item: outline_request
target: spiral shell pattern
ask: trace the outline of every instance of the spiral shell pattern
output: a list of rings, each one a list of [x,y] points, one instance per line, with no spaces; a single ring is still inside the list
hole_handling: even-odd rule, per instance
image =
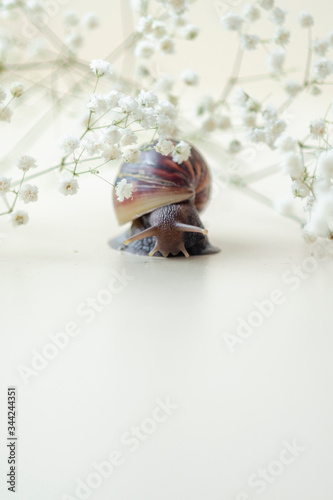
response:
[[[202,210],[207,202],[210,192],[210,176],[208,168],[203,158],[192,145],[190,158],[181,164],[174,162],[171,155],[165,156],[157,152],[153,149],[140,151],[140,163],[123,163],[115,183],[125,179],[134,186],[132,197],[121,202],[118,201],[114,192],[113,199],[118,221],[121,225],[135,219],[162,206],[189,200],[193,200],[195,206],[198,211]],[[173,141],[175,145],[178,141]]]

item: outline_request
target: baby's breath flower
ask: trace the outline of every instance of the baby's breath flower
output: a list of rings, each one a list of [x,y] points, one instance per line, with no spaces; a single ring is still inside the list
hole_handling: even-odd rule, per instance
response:
[[[128,164],[129,163],[135,163],[139,162],[140,158],[140,151],[137,146],[133,145],[129,145],[131,146],[126,146],[123,151],[122,156]]]
[[[121,132],[119,128],[115,126],[110,126],[106,129],[105,129],[103,133],[104,141],[108,143],[109,144],[114,145],[118,143],[121,137]]]
[[[121,98],[120,98],[118,102],[119,107],[121,108],[124,113],[129,113],[136,109],[138,107],[138,103],[135,99],[130,96],[125,96]]]
[[[121,98],[125,96],[121,92],[114,90],[113,90],[104,96],[107,104],[107,107],[112,109],[118,106],[119,100]]]
[[[149,16],[143,16],[139,19],[137,24],[136,29],[139,33],[142,33],[147,34],[151,32],[152,28],[153,20],[152,16],[148,15]]]
[[[67,154],[75,153],[73,152],[80,146],[80,142],[78,138],[73,135],[69,134],[67,134],[60,138],[58,145]]]
[[[191,146],[187,143],[184,141],[180,141],[175,147],[172,156],[173,161],[180,164],[188,160],[191,154]]]
[[[152,35],[157,39],[159,39],[166,36],[167,34],[167,28],[165,22],[156,20],[154,20],[151,27]]]
[[[2,86],[0,86],[0,103],[1,103],[5,100],[6,96],[6,93]]]
[[[325,56],[329,47],[329,43],[328,39],[322,38],[323,39],[318,39],[318,38],[313,41],[313,51],[318,55],[322,57]]]
[[[147,91],[141,90],[138,97],[138,102],[140,106],[152,108],[158,103],[158,99],[156,95],[153,91]]]
[[[259,4],[263,9],[268,10],[272,9],[274,5],[274,0],[259,0]]]
[[[157,116],[155,112],[152,108],[141,108],[142,115],[140,123],[142,128],[147,129],[151,128],[155,128],[157,124]]]
[[[260,11],[256,6],[251,4],[247,4],[244,9],[243,14],[243,16],[245,20],[250,22],[254,22],[260,18]]]
[[[168,137],[172,136],[173,135],[175,130],[175,126],[173,122],[170,118],[165,115],[161,115],[160,114],[157,120],[157,132],[159,136]]]
[[[14,227],[18,227],[22,225],[26,225],[28,223],[29,219],[29,217],[26,211],[22,210],[18,210],[16,211],[11,213],[9,217],[10,221],[13,225]]]
[[[295,197],[303,198],[307,197],[310,193],[310,189],[307,184],[302,181],[298,179],[292,182],[291,188],[293,193]]]
[[[174,147],[172,141],[162,138],[160,138],[154,147],[155,150],[159,153],[166,156],[170,154],[173,151]]]
[[[19,157],[16,162],[16,166],[20,169],[25,172],[29,170],[31,168],[36,168],[37,166],[36,159],[28,155],[24,155],[20,157]]]
[[[141,58],[149,58],[154,54],[155,48],[153,43],[147,40],[140,40],[136,45],[134,53],[136,57]]]
[[[256,143],[266,142],[266,135],[264,130],[260,128],[253,128],[253,129],[249,131],[247,135],[247,139],[251,142]]]
[[[58,184],[58,191],[62,194],[66,196],[71,195],[71,196],[77,194],[79,187],[79,185],[76,177],[65,177],[60,180]]]
[[[95,93],[90,96],[90,99],[87,105],[88,109],[92,112],[97,113],[103,113],[110,107],[109,104],[107,97],[103,95],[97,94]]]
[[[228,148],[228,152],[232,154],[236,154],[241,151],[242,147],[242,145],[240,141],[236,139],[233,139],[229,144]]]
[[[282,119],[278,119],[278,120],[270,122],[266,124],[265,131],[267,139],[267,143],[272,147],[277,139],[287,127],[287,123]]]
[[[131,130],[129,129],[125,129],[122,133],[120,142],[121,146],[126,146],[130,145],[135,144],[137,143],[138,139],[137,135]]]
[[[291,97],[295,97],[302,89],[302,85],[297,82],[293,80],[289,80],[286,82],[285,89],[286,93]]]
[[[166,75],[168,74],[160,76],[160,78],[156,81],[155,85],[156,89],[162,92],[166,93],[170,92],[173,86],[175,81],[173,77],[170,75]]]
[[[293,152],[289,152],[288,154],[284,155],[284,157],[283,161],[281,165],[284,173],[289,175],[294,179],[300,179],[304,174],[304,169],[302,160],[301,156]]]
[[[160,100],[156,109],[157,109],[160,114],[163,114],[171,119],[175,119],[177,115],[177,110],[175,106],[171,103],[168,101],[164,100]]]
[[[326,135],[327,131],[327,126],[325,120],[321,118],[311,121],[310,126],[310,131],[313,136],[313,137],[317,138],[323,137]]]
[[[259,42],[260,42],[260,38],[256,35],[252,35],[244,34],[240,36],[240,42],[241,46],[244,50],[248,50],[251,51],[256,49]]]
[[[247,127],[255,127],[256,123],[257,117],[256,113],[252,112],[245,112],[242,117],[244,125]]]
[[[97,14],[93,12],[90,12],[85,14],[82,20],[82,25],[86,28],[91,30],[96,28],[100,25],[100,21],[98,16]]]
[[[293,151],[295,150],[298,144],[296,140],[290,136],[286,135],[288,134],[283,134],[276,140],[274,144],[279,150],[282,153]]]
[[[233,99],[234,103],[234,104],[242,107],[246,106],[247,102],[249,98],[248,94],[246,94],[242,88],[239,88],[235,91]]]
[[[333,151],[331,148],[331,150],[323,152],[320,157],[319,159],[318,166],[318,173],[323,176],[327,178],[333,179]],[[1,179],[0,181],[0,190],[1,188]]]
[[[244,21],[242,17],[235,13],[230,11],[221,18],[221,23],[224,29],[232,31],[239,31],[242,27],[242,25]]]
[[[298,16],[299,22],[301,26],[302,27],[306,28],[310,27],[314,24],[314,20],[312,16],[307,12],[303,11],[301,11]]]
[[[278,45],[284,46],[288,44],[290,39],[290,31],[287,29],[283,27],[278,27],[275,32],[273,40]]]
[[[169,37],[163,37],[159,42],[158,47],[160,51],[164,54],[173,54],[175,51],[174,41]]]
[[[126,199],[130,198],[132,195],[134,189],[134,185],[131,183],[127,183],[127,179],[123,179],[117,183],[115,189],[116,194],[118,201],[123,202],[125,198]]]
[[[326,79],[332,72],[333,70],[333,66],[332,61],[326,58],[321,58],[314,61],[313,66],[313,75],[316,80],[322,81]]]
[[[209,116],[203,121],[202,126],[203,131],[208,132],[212,132],[216,127],[216,122],[214,117],[213,116]]]
[[[101,77],[108,73],[111,73],[111,67],[109,62],[104,60],[98,59],[93,59],[90,64],[90,67],[92,71],[97,77]]]
[[[0,106],[0,121],[10,122],[12,116],[12,112],[9,107],[2,104]]]
[[[184,38],[188,40],[192,40],[196,38],[197,37],[199,33],[199,29],[196,25],[188,24],[180,30],[180,35]]]
[[[21,96],[24,90],[24,88],[22,84],[18,82],[13,82],[10,87],[10,90],[13,97],[17,98]]]
[[[38,187],[34,185],[28,184],[24,184],[21,188],[19,192],[20,199],[25,203],[34,202],[38,201]]]
[[[284,23],[286,14],[286,11],[285,11],[279,7],[276,7],[272,12],[270,19],[274,24],[281,25]]]
[[[217,115],[219,116],[215,117],[216,126],[222,130],[225,130],[231,127],[231,121],[229,116],[225,115]]]
[[[79,18],[78,14],[74,11],[67,11],[63,14],[64,22],[69,26],[77,26],[79,23]]]
[[[83,39],[81,35],[78,33],[74,33],[65,37],[65,43],[70,49],[71,50],[75,52],[81,48],[83,43]]]
[[[310,244],[314,243],[318,239],[316,235],[312,234],[308,229],[307,225],[303,227],[302,234],[305,243]]]
[[[120,158],[121,156],[121,152],[119,148],[115,145],[110,144],[106,143],[102,143],[100,148],[101,148],[102,157],[107,161],[112,161]]]
[[[0,176],[0,195],[2,195],[10,191],[11,185],[11,179],[3,176]]]
[[[181,72],[180,77],[181,79],[186,85],[193,86],[197,85],[199,81],[199,77],[197,73],[194,70],[190,69],[186,69]]]
[[[267,64],[271,72],[276,73],[280,72],[283,70],[283,66],[285,59],[285,51],[282,49],[275,49],[270,52],[268,57]]]
[[[199,103],[197,110],[197,114],[200,115],[205,114],[203,113],[208,112],[213,111],[214,107],[214,101],[211,95],[206,95],[202,97]]]

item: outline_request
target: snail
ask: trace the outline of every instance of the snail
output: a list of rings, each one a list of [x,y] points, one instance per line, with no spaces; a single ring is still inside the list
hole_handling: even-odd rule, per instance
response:
[[[207,231],[203,226],[198,214],[205,206],[209,198],[210,190],[210,175],[206,162],[196,149],[192,145],[189,159],[180,164],[173,161],[171,155],[165,156],[154,150],[154,143],[143,148],[140,152],[140,163],[123,163],[115,183],[124,179],[135,186],[131,198],[119,202],[113,189],[113,201],[118,222],[122,224],[132,221],[132,226],[123,237],[117,238],[111,241],[111,246],[133,253],[152,256],[185,255],[185,256],[215,253],[220,251],[211,245],[207,238]],[[173,140],[174,145],[178,142]]]

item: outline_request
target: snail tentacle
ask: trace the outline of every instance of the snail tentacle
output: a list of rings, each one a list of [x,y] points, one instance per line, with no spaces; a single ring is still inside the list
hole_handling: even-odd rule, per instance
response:
[[[136,234],[130,238],[126,239],[123,243],[126,245],[127,245],[135,241],[143,239],[148,237],[155,236],[157,228],[154,226],[149,228],[148,228]]]
[[[190,225],[177,222],[176,221],[175,226],[179,231],[186,232],[195,232],[200,233],[204,235],[206,235],[208,234],[208,230],[206,229],[191,225]]]

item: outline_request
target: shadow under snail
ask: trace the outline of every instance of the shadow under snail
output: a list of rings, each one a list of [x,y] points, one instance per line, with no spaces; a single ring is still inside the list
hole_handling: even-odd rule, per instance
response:
[[[189,159],[180,164],[173,161],[171,155],[165,156],[152,149],[146,148],[140,152],[140,163],[125,163],[121,166],[116,183],[124,179],[134,185],[132,197],[119,202],[113,189],[113,199],[116,215],[120,225],[132,221],[132,227],[123,235],[110,241],[110,245],[115,248],[137,254],[153,256],[184,255],[188,257],[192,255],[205,255],[220,251],[210,244],[207,237],[207,231],[203,226],[198,214],[205,206],[209,198],[210,190],[210,175],[206,162],[196,149],[192,145]],[[152,148],[155,143],[147,146]],[[178,142],[173,140],[174,145]]]

